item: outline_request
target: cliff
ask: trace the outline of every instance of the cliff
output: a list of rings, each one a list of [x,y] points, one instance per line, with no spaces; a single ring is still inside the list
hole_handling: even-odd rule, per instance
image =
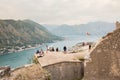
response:
[[[120,28],[118,28],[120,25],[120,24],[115,27],[117,27],[116,30],[111,33],[107,34],[104,38],[96,47],[91,53],[91,57],[92,61],[86,64],[88,65],[85,68],[85,75],[84,80],[120,80]]]

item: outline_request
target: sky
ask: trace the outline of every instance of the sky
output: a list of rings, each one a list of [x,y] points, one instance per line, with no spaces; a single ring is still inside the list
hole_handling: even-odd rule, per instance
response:
[[[115,22],[120,20],[120,0],[0,0],[0,19],[13,19],[17,20],[30,19],[39,23],[44,24],[80,24],[89,22],[100,21]]]

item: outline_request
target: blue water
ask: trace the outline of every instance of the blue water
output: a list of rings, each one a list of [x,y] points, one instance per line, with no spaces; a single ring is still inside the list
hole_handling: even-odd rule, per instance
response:
[[[12,68],[16,68],[24,65],[27,64],[31,63],[32,58],[34,54],[36,51],[37,50],[42,48],[44,51],[46,49],[46,45],[51,46],[55,48],[58,47],[61,51],[63,47],[63,46],[67,46],[69,48],[75,45],[76,44],[84,41],[85,42],[92,41],[96,42],[101,36],[88,36],[74,35],[68,35],[63,37],[65,37],[65,40],[63,41],[59,41],[54,43],[44,44],[39,47],[32,49],[22,51],[8,54],[2,55],[0,57],[0,66],[4,66],[8,65],[12,67]]]

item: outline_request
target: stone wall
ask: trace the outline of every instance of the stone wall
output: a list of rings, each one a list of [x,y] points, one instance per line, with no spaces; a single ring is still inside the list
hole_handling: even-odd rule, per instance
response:
[[[96,47],[91,53],[91,56],[90,54],[92,61],[86,64],[88,65],[85,67],[85,75],[84,80],[120,80],[120,28],[117,29],[113,32],[110,34],[106,36],[105,37]],[[118,27],[117,25],[116,27]]]
[[[46,66],[42,67],[50,73],[50,80],[81,80],[84,75],[84,64],[82,62],[76,61],[78,62],[74,61],[75,62],[71,61],[64,61],[66,62],[61,62],[53,64]]]
[[[120,24],[117,20],[116,25],[116,29],[119,29],[120,28]]]

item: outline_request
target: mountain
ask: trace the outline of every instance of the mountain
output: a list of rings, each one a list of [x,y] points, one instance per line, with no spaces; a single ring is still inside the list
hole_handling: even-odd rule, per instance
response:
[[[56,36],[49,32],[46,28],[39,24],[33,21],[29,20],[17,20],[19,21],[11,20],[0,20],[0,48],[2,48],[10,46],[22,46],[35,44],[39,44],[47,42],[52,42],[54,40],[61,40],[60,37]]]
[[[99,21],[97,22],[90,22],[86,24],[74,25],[69,25],[63,24],[65,25],[60,25],[56,26],[58,25],[52,27],[51,25],[49,26],[48,24],[47,26],[45,25],[46,28],[54,34],[61,36],[62,35],[77,35],[75,34],[80,35],[86,35],[87,31],[88,32],[93,35],[104,35],[109,32],[113,30],[115,27],[113,23],[103,22]]]
[[[57,25],[47,24],[43,24],[44,27],[51,32],[55,29],[56,29],[61,25]]]
[[[79,30],[75,29],[76,28],[71,25],[68,25],[64,24],[62,25],[44,25],[51,33],[61,36],[61,35],[65,35],[76,34],[76,32]]]
[[[110,33],[109,33],[104,37],[103,38],[98,44],[99,45],[96,45],[95,49],[93,49],[90,55],[92,60],[88,63],[87,62],[87,66],[85,68],[85,75],[84,80],[120,80],[120,23],[117,22],[116,25],[117,25],[116,27],[117,29]]]

